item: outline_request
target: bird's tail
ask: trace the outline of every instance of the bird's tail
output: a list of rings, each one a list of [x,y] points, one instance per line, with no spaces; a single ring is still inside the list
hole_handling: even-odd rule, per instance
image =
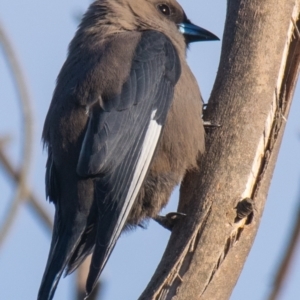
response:
[[[116,206],[116,205],[112,204],[109,210],[105,214],[100,216],[97,223],[97,230],[94,249],[93,248],[93,253],[86,285],[86,292],[87,296],[92,292],[100,275],[103,270],[112,251],[120,234],[120,232],[112,240],[113,232],[116,228],[117,221],[120,214],[120,212]]]
[[[97,217],[98,219],[96,223],[97,224],[95,238],[95,244],[86,285],[86,290],[87,296],[90,294],[95,286],[98,279],[107,262],[126,223],[127,218],[137,194],[136,188],[130,189],[130,185],[127,185],[123,193],[112,193],[113,188],[106,184],[108,182],[118,182],[118,184],[123,184],[123,181],[118,180],[114,180],[114,178],[104,178],[98,179],[95,190],[97,200],[98,199],[102,199],[102,201],[98,201],[97,206],[98,210]]]
[[[78,226],[78,222],[75,228],[69,225],[63,227],[57,219],[57,216],[55,216],[55,225],[49,254],[47,263],[38,294],[37,300],[51,300],[53,297],[59,281],[62,274],[80,239],[81,235],[84,230],[84,226]]]

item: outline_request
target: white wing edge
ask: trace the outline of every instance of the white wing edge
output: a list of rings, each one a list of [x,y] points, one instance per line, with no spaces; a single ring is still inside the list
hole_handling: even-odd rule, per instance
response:
[[[151,118],[144,140],[139,158],[137,162],[133,177],[123,206],[121,211],[120,216],[116,225],[109,244],[106,255],[105,259],[102,265],[104,266],[124,226],[128,216],[140,189],[147,172],[153,156],[161,133],[162,125],[159,125],[154,119],[157,110],[152,112]]]

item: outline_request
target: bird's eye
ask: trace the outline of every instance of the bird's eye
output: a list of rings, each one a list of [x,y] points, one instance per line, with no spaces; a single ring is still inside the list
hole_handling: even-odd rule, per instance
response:
[[[169,6],[165,4],[159,4],[157,7],[161,13],[165,15],[166,16],[170,16],[171,14],[171,10]]]

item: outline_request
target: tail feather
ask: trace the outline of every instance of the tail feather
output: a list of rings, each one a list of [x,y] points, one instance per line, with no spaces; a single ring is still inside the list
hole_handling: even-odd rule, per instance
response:
[[[59,281],[64,270],[73,253],[74,252],[82,234],[84,227],[80,230],[78,230],[78,226],[76,231],[67,229],[71,227],[69,227],[64,230],[64,232],[59,232],[59,235],[56,234],[57,228],[54,229],[54,232],[50,250],[46,267],[38,294],[37,300],[52,300]],[[57,221],[55,224],[59,224]]]
[[[89,214],[87,218],[87,224],[83,233],[80,238],[80,240],[68,263],[66,270],[66,275],[68,275],[75,271],[88,255],[92,253],[95,245],[97,232],[98,210],[96,201],[93,201]]]
[[[92,253],[94,248],[95,244],[97,229],[95,225],[93,223],[90,228],[88,227],[82,235],[80,241],[77,246],[68,263],[66,270],[66,275],[69,275],[76,270],[85,259],[88,255]]]
[[[95,286],[99,277],[105,266],[110,255],[114,248],[118,238],[119,234],[114,238],[114,233],[119,226],[117,225],[121,214],[122,207],[117,202],[113,201],[109,198],[104,201],[98,204],[98,218],[97,222],[96,231],[95,245],[93,253],[88,276],[86,284],[86,292],[87,296],[91,293]],[[97,190],[99,198],[101,199],[101,193]]]
[[[93,253],[86,285],[86,291],[87,297],[91,293],[95,286],[100,275],[103,270],[110,255],[116,243],[110,244],[111,239],[111,235],[109,232],[112,230],[107,230],[107,227],[104,225],[103,227],[103,218],[98,224],[97,233],[97,237],[95,247]],[[113,226],[110,227],[113,229]]]
[[[111,244],[111,238],[117,222],[120,212],[120,208],[118,203],[107,197],[105,202],[105,192],[101,189],[97,188],[95,190],[97,199],[102,199],[102,201],[98,202],[97,209],[98,210],[94,229],[95,235],[94,244],[94,248],[91,262],[88,276],[86,284],[86,292],[87,296],[91,293],[110,255],[115,243]],[[102,188],[103,184],[97,186]]]

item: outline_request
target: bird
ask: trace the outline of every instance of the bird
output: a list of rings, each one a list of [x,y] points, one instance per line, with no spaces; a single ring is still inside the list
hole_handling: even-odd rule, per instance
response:
[[[167,203],[174,187],[178,185],[187,171],[197,168],[197,160],[205,148],[205,136],[202,118],[202,98],[197,82],[186,61],[186,52],[190,42],[219,40],[214,34],[193,24],[187,17],[179,3],[173,0],[96,0],[89,6],[80,23],[74,37],[69,45],[67,57],[58,75],[51,103],[44,124],[42,139],[48,153],[45,176],[46,196],[55,205],[54,226],[48,259],[38,294],[38,300],[52,300],[63,271],[67,275],[71,273],[92,253],[92,258],[86,284],[86,297],[91,293],[121,233],[158,216],[160,211]]]

